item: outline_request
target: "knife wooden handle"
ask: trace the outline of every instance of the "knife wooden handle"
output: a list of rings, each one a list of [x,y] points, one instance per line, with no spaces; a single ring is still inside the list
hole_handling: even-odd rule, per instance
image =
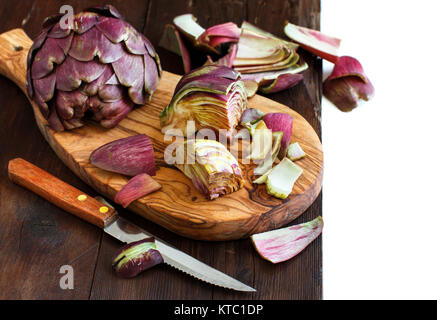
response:
[[[32,191],[59,207],[72,214],[97,226],[103,228],[114,220],[117,216],[116,211],[112,208],[85,194],[79,190],[55,177],[47,172],[32,164],[20,158],[17,158],[9,161],[8,168],[8,174],[10,179],[14,182]]]

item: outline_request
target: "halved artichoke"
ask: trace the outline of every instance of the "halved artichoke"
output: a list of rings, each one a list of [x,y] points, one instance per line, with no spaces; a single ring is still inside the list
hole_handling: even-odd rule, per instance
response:
[[[161,129],[164,134],[173,129],[178,129],[183,136],[187,136],[187,122],[191,120],[195,122],[195,131],[206,128],[213,129],[217,131],[221,129],[232,131],[238,124],[242,114],[247,107],[247,95],[242,81],[240,81],[240,74],[234,70],[224,66],[210,65],[206,65],[192,71],[181,78],[175,89],[173,98],[168,106],[164,108],[160,115]]]
[[[83,125],[82,119],[87,111],[91,112],[95,120],[100,121],[101,125],[108,128],[113,127],[127,115],[135,105],[143,105],[152,95],[157,87],[161,72],[159,58],[148,39],[123,20],[117,10],[109,5],[88,9],[73,16],[73,27],[62,28],[60,24],[61,15],[49,17],[45,20],[42,33],[36,38],[28,54],[27,69],[27,88],[28,96],[34,99],[52,128],[57,131],[79,127]]]
[[[216,141],[212,140],[196,139],[198,140],[189,140],[184,143],[185,155],[184,164],[174,164],[179,169],[189,178],[191,179],[194,185],[200,192],[204,194],[206,198],[211,200],[220,196],[228,194],[238,190],[243,186],[244,182],[241,170],[237,161],[233,155],[228,151],[224,145]]]

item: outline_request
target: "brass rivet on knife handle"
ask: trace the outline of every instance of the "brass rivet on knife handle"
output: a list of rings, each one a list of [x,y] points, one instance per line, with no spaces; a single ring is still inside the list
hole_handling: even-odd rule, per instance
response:
[[[34,192],[57,206],[72,214],[97,226],[103,228],[111,222],[117,217],[117,213],[113,208],[109,207],[102,208],[102,203],[92,197],[86,195],[81,191],[66,183],[34,165],[20,158],[9,160],[8,169],[9,178],[16,183]]]

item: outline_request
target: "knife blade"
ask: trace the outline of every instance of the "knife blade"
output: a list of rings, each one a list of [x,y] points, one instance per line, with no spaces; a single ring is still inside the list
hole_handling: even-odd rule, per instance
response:
[[[18,158],[9,161],[8,168],[9,178],[16,183],[31,190],[64,210],[77,216],[103,229],[108,234],[122,242],[128,243],[150,237],[154,237],[156,246],[158,250],[161,254],[165,263],[198,279],[209,283],[218,286],[239,291],[251,292],[255,292],[256,290],[183,252],[148,232],[142,229],[126,219],[118,215],[117,211],[104,198],[100,197],[93,198],[88,196],[84,193],[23,159]]]
[[[104,228],[104,232],[121,241],[122,242],[128,243],[150,237],[154,237],[156,246],[158,250],[161,254],[165,263],[200,280],[222,287],[239,291],[255,292],[256,290],[233,278],[215,269],[204,263],[181,251],[168,244],[150,233],[143,230],[122,217],[120,215],[116,220]]]

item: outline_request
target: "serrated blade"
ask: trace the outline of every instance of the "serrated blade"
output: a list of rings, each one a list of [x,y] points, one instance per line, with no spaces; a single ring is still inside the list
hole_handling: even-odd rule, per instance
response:
[[[255,292],[256,290],[233,278],[213,268],[202,262],[179,250],[159,241],[156,244],[164,259],[164,262],[175,268],[187,273],[196,278],[215,285],[239,291]]]
[[[119,216],[114,222],[104,228],[104,231],[110,235],[123,242],[128,243],[150,237],[154,237],[157,248],[161,254],[165,263],[198,279],[202,280],[211,284],[238,291],[255,292],[256,290],[233,278],[213,268],[185,253],[175,248],[123,218]]]

